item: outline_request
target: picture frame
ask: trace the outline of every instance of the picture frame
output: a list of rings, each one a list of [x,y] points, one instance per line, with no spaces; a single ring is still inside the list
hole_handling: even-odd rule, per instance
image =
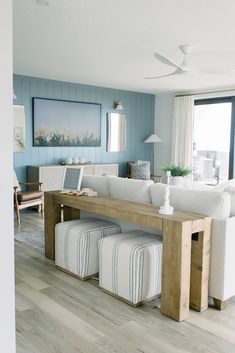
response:
[[[33,147],[101,147],[101,103],[93,103],[73,101],[55,99],[32,97],[33,111]]]
[[[25,152],[26,147],[25,138],[25,107],[20,105],[13,105],[13,140],[14,144],[13,149],[14,152]]]
[[[65,167],[63,176],[62,181],[61,187],[61,191],[66,190],[73,190],[80,191],[81,187],[81,183],[83,174],[83,170],[84,168],[82,166],[80,167],[73,168],[69,167]]]

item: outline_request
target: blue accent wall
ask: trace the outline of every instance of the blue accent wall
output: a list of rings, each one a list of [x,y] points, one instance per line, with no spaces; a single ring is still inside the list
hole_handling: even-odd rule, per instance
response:
[[[14,92],[17,98],[13,101],[15,105],[25,105],[26,123],[26,151],[21,153],[17,152],[14,153],[14,166],[19,180],[25,181],[27,177],[27,171],[26,166],[31,165],[57,164],[61,161],[69,157],[81,157],[93,163],[119,163],[119,172],[122,177],[126,172],[126,162],[133,160],[150,160],[153,171],[153,144],[144,144],[144,140],[154,131],[155,96],[151,94],[147,94],[114,89],[77,84],[37,78],[17,75],[14,75]],[[101,147],[33,147],[32,142],[32,132],[33,128],[32,115],[32,97],[49,98],[97,103],[101,103]],[[114,112],[113,102],[120,99],[124,108],[124,112],[127,117],[127,148],[125,152],[118,153],[110,152],[106,152],[106,114],[110,112]]]

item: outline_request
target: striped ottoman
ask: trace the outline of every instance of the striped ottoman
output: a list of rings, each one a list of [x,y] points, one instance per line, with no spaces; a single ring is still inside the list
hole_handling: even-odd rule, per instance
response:
[[[81,279],[86,279],[99,272],[98,249],[98,241],[103,237],[121,232],[119,225],[113,223],[105,220],[90,218],[85,219],[73,220],[57,224],[55,228],[55,263],[57,267],[64,271],[75,275]]]
[[[118,234],[99,240],[99,285],[104,291],[134,306],[137,306],[159,295],[161,291],[162,248],[162,241],[155,235],[137,230]]]

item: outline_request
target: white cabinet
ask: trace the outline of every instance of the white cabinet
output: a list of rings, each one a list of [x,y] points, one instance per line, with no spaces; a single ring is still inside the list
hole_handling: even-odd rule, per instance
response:
[[[63,174],[64,172],[65,166],[59,165],[52,165],[48,166],[27,166],[28,180],[29,182],[38,181],[42,182],[42,190],[44,191],[59,190],[61,187]],[[105,174],[118,176],[118,172],[119,166],[118,164],[91,164],[87,165],[82,165],[84,168],[83,175],[101,175]],[[76,168],[79,166],[77,165],[72,165],[68,167]]]

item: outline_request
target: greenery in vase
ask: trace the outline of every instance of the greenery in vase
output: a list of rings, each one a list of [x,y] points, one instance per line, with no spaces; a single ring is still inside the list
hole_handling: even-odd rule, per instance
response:
[[[167,166],[161,168],[161,170],[165,172],[170,171],[172,177],[180,176],[184,176],[188,175],[192,173],[192,169],[190,168],[185,168],[178,166],[174,164],[171,164]]]

